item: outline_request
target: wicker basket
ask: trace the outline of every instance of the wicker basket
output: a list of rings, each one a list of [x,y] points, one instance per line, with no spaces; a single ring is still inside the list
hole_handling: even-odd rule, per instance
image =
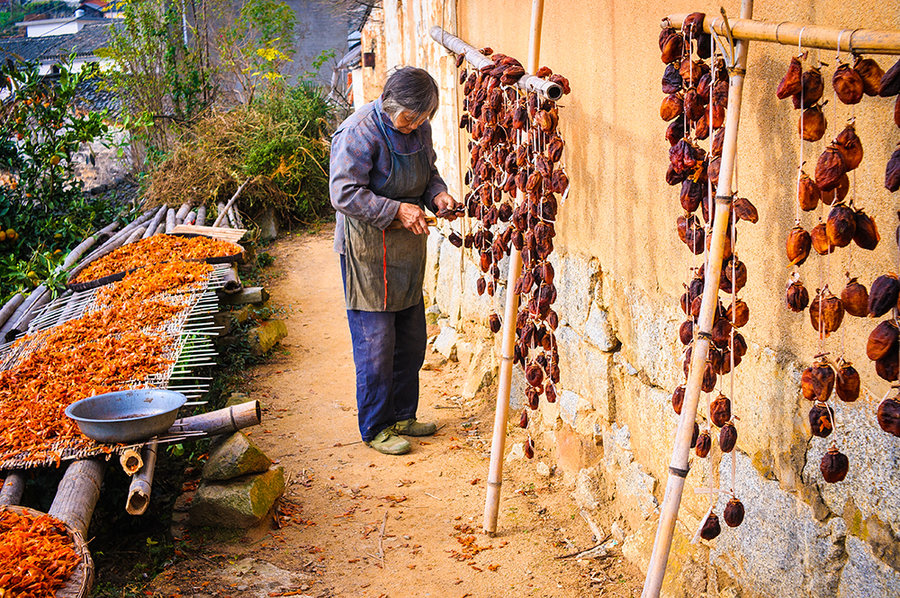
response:
[[[56,598],[84,598],[88,595],[93,584],[94,566],[87,545],[81,534],[66,524],[66,530],[73,543],[73,547],[79,558],[79,563],[67,583],[55,593]],[[5,505],[0,507],[0,512],[7,510],[18,513],[27,514],[34,516],[39,516],[45,514],[39,511],[21,506]]]

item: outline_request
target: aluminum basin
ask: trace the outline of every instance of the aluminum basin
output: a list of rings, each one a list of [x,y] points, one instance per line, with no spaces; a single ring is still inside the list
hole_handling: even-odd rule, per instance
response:
[[[101,394],[78,401],[68,406],[65,411],[66,415],[76,422],[82,434],[100,443],[124,443],[144,441],[167,431],[173,424],[177,416],[177,411],[187,400],[183,394],[174,391],[159,389],[135,389]]]

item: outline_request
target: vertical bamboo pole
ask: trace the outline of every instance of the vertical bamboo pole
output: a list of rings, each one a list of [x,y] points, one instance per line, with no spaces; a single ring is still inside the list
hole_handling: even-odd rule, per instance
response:
[[[724,247],[730,215],[733,177],[744,79],[747,62],[748,41],[742,40],[735,43],[735,66],[730,71],[729,93],[725,124],[725,135],[718,184],[711,244],[706,265],[704,289],[698,325],[700,331],[695,339],[689,378],[675,439],[669,470],[669,474],[653,549],[641,598],[658,598],[662,586],[688,467],[690,446],[700,393],[702,376],[708,353],[710,334],[717,302]],[[753,0],[742,0],[740,18],[747,19],[752,18]]]
[[[95,459],[75,460],[67,469],[59,485],[55,496],[48,513],[60,519],[85,536],[95,507],[98,500],[106,463]]]
[[[143,465],[135,474],[130,485],[126,505],[126,512],[132,515],[143,515],[146,511],[149,504],[156,464],[158,443],[155,439],[143,447],[142,454]]]
[[[496,533],[502,478],[502,473],[510,395],[514,352],[516,315],[518,310],[518,295],[513,291],[522,271],[522,254],[514,248],[510,255],[502,336],[501,359],[499,371],[499,384],[494,423],[484,516],[483,528],[485,533],[492,534]],[[527,71],[533,73],[537,71],[540,51],[543,5],[543,0],[532,0],[532,6]]]

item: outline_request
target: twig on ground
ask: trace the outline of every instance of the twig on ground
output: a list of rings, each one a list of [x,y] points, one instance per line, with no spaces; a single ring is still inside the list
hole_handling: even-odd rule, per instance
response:
[[[424,493],[424,494],[430,497],[439,501],[440,501],[444,500],[434,495],[427,492]]]
[[[383,541],[385,532],[386,524],[388,517],[388,513],[389,512],[385,511],[380,532],[378,544],[378,552],[381,562],[381,568],[384,569],[385,561],[385,556],[383,546]]]
[[[554,557],[555,559],[582,558],[603,558],[611,556],[603,545],[612,537],[608,535],[594,546],[585,550],[564,555]]]

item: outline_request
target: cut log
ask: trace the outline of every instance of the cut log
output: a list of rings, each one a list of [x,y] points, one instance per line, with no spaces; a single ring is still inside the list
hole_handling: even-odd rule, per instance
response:
[[[149,504],[155,470],[157,451],[157,441],[153,440],[145,445],[142,451],[143,466],[134,475],[131,482],[126,503],[126,512],[132,515],[141,515],[145,513]]]
[[[159,234],[164,234],[166,229],[167,224],[164,222],[158,225],[154,233],[154,235]]]
[[[25,479],[22,473],[10,471],[6,475],[0,494],[0,506],[7,505],[18,505],[23,495],[25,486]]]
[[[165,231],[167,234],[177,225],[176,218],[176,212],[173,208],[169,208],[167,212],[166,221],[166,227]]]
[[[50,292],[48,288],[42,284],[33,291],[3,328],[5,328],[4,338],[6,342],[12,341],[18,334],[27,330],[28,323],[37,315],[37,311],[50,300]]]
[[[0,328],[8,321],[25,299],[24,295],[21,293],[16,293],[0,310]]]
[[[245,403],[199,415],[184,418],[177,420],[166,434],[175,435],[184,432],[203,432],[212,435],[231,433],[247,427],[260,424],[261,418],[261,407],[259,401],[253,400]]]
[[[223,273],[223,279],[224,283],[223,288],[223,292],[229,295],[233,295],[239,292],[243,289],[242,283],[239,277],[236,266],[233,266]]]
[[[183,221],[182,224],[186,225],[190,225],[194,224],[196,220],[197,214],[195,211],[190,211],[187,215]]]
[[[87,238],[69,252],[62,264],[62,269],[67,269],[71,267],[81,259],[84,254],[97,242],[99,237],[95,234]]]
[[[197,216],[195,222],[196,226],[203,226],[205,225],[207,210],[206,206],[200,206],[197,211]]]
[[[175,214],[176,224],[181,224],[184,220],[191,209],[191,206],[189,202],[184,202]]]
[[[168,211],[168,207],[162,204],[159,208],[153,218],[148,225],[143,237],[144,238],[148,238],[154,234],[157,228],[164,220]]]
[[[143,238],[143,236],[147,228],[143,226],[138,226],[129,236],[123,244],[129,244],[137,241]]]
[[[104,461],[92,459],[74,461],[67,469],[58,487],[57,492],[48,513],[53,516],[63,521],[85,537],[95,507],[100,494],[100,490],[106,465]]]

